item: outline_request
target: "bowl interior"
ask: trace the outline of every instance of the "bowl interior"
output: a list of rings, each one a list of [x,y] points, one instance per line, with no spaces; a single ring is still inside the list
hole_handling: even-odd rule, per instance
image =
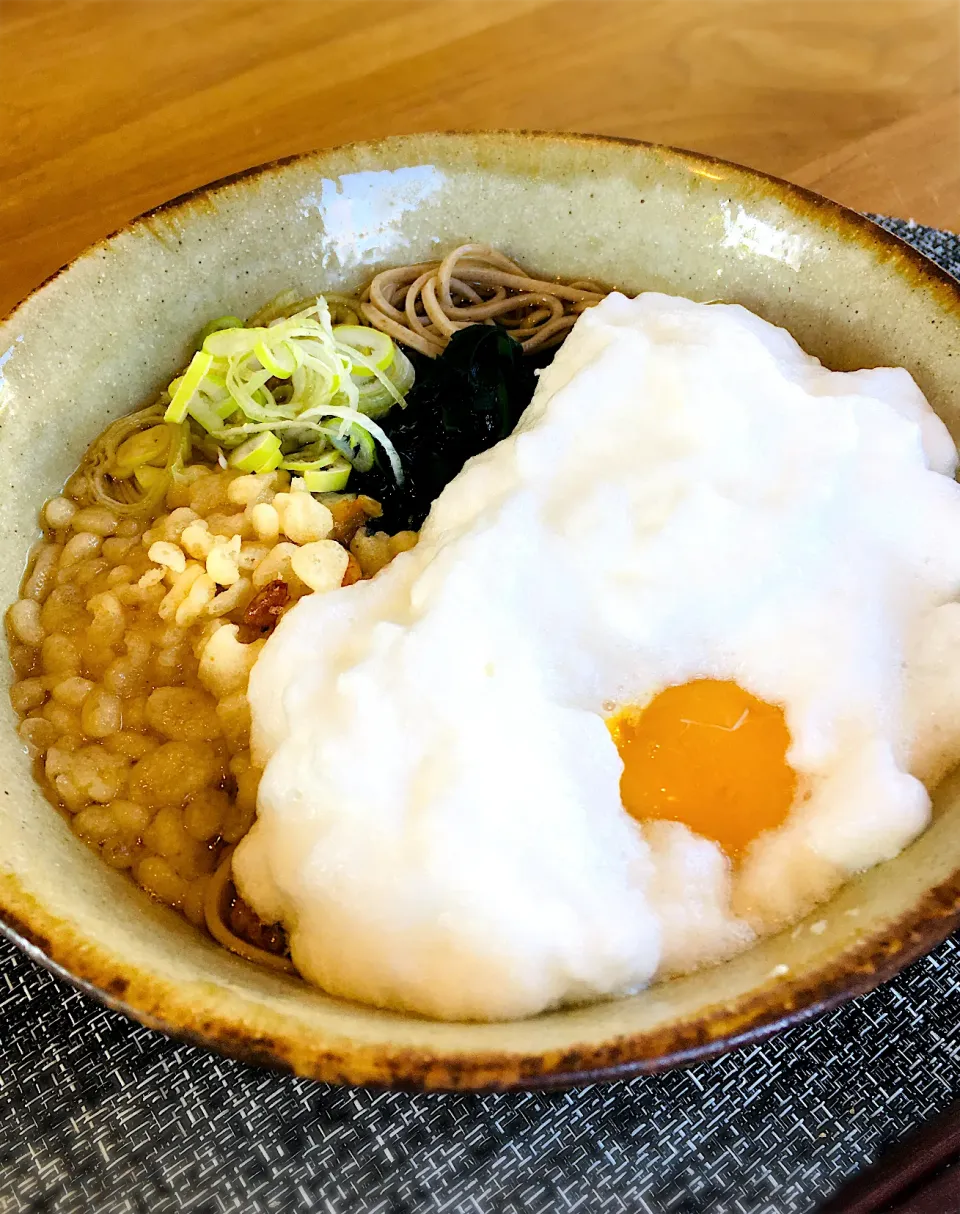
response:
[[[895,364],[909,368],[955,436],[960,439],[960,298],[958,287],[894,238],[838,207],[744,169],[667,149],[580,137],[495,134],[411,137],[319,153],[212,187],[162,208],[95,247],[42,287],[0,326],[0,461],[6,485],[0,507],[0,600],[15,599],[39,504],[59,488],[104,423],[148,399],[189,355],[191,337],[212,315],[250,313],[282,289],[350,291],[381,266],[430,259],[467,239],[491,242],[544,276],[591,277],[635,292],[646,289],[739,302],[789,329],[804,347],[836,369]],[[465,1087],[560,1081],[604,1070],[648,1069],[698,1057],[864,989],[940,939],[953,924],[960,882],[960,781],[944,782],[933,827],[901,856],[852,882],[805,923],[722,966],[661,985],[632,998],[496,1025],[442,1024],[335,1001],[297,981],[260,971],[221,950],[105,866],[77,840],[36,788],[5,699],[0,737],[0,915],[33,952],[145,1021],[242,1055],[329,1080]]]

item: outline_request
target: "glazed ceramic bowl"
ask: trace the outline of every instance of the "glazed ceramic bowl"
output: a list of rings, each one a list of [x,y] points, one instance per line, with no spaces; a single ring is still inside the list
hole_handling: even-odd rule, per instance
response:
[[[14,600],[41,501],[58,489],[103,424],[153,395],[187,358],[191,336],[213,315],[249,314],[282,289],[351,291],[378,267],[433,258],[465,239],[491,242],[545,276],[603,279],[631,293],[649,289],[741,303],[790,330],[804,347],[838,370],[891,363],[908,367],[956,437],[960,439],[960,285],[867,220],[798,188],[733,165],[666,148],[578,136],[498,133],[421,136],[335,149],[251,171],[163,206],[88,251],[28,298],[0,327],[0,465],[5,473],[0,518],[0,601]],[[903,854],[849,884],[802,925],[721,966],[655,987],[637,996],[504,1024],[440,1023],[354,1005],[236,959],[150,899],[84,847],[40,794],[6,706],[0,730],[0,910],[6,931],[33,959],[146,1024],[233,1055],[329,1081],[450,1089],[560,1084],[649,1071],[698,1060],[785,1026],[867,990],[940,941],[960,918],[960,779],[941,787],[933,826]]]

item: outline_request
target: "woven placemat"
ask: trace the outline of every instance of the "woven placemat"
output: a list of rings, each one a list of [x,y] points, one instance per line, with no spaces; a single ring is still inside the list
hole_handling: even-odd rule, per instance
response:
[[[322,1211],[327,1214],[431,1214],[443,1211],[501,1214],[630,1212],[644,1214],[806,1214],[885,1148],[960,1092],[960,944],[955,937],[880,990],[757,1047],[685,1071],[558,1094],[408,1095],[333,1088],[245,1067],[139,1027],[66,987],[0,940],[0,1210],[90,1214]],[[955,236],[895,220],[881,222],[960,277],[960,240]]]

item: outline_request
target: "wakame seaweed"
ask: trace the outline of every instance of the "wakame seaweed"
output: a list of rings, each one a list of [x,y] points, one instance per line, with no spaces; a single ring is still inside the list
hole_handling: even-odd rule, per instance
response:
[[[404,473],[404,483],[397,486],[387,462],[379,460],[368,472],[352,474],[349,488],[377,499],[383,505],[383,516],[376,525],[387,533],[420,528],[436,496],[458,474],[468,459],[510,435],[532,396],[536,381],[536,368],[552,359],[552,349],[539,359],[523,355],[520,344],[500,327],[473,325],[454,334],[444,351],[435,360],[408,351],[417,375],[404,407],[394,407],[379,423],[397,450]]]

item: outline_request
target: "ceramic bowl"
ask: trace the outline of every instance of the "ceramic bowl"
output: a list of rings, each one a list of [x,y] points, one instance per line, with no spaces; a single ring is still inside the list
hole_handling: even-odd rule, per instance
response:
[[[253,170],[171,202],[93,247],[36,291],[0,327],[0,468],[0,601],[14,601],[41,501],[60,487],[103,424],[150,397],[186,359],[192,335],[213,315],[249,314],[282,289],[350,291],[382,266],[430,259],[465,239],[490,242],[543,274],[606,280],[631,293],[647,289],[739,302],[792,332],[802,345],[836,370],[891,363],[909,368],[956,438],[960,438],[960,285],[869,221],[791,185],[731,164],[672,149],[583,136],[493,133],[419,136],[333,149]],[[633,997],[502,1024],[438,1023],[334,1000],[294,979],[263,971],[222,950],[107,867],[78,841],[36,787],[7,706],[0,727],[0,906],[5,933],[38,962],[143,1023],[232,1055],[332,1082],[457,1089],[564,1084],[660,1069],[698,1060],[792,1024],[869,989],[944,938],[960,918],[960,780],[940,788],[934,825],[900,856],[853,881],[802,925],[721,966],[654,987]]]

